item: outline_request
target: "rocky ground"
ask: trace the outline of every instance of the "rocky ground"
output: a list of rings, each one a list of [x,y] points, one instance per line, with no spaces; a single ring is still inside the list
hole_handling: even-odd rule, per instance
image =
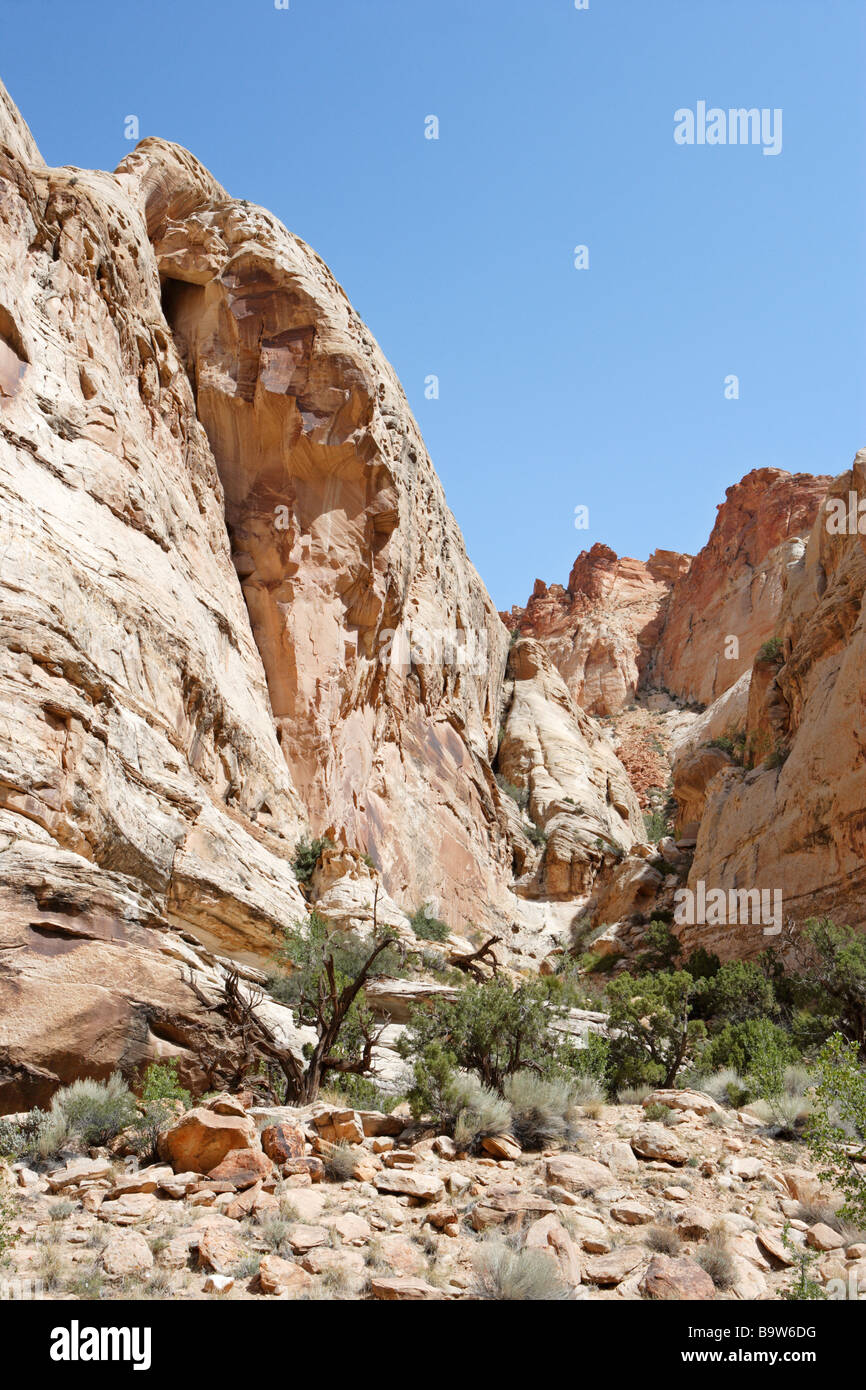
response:
[[[159,1140],[159,1162],[146,1165],[123,1155],[123,1143],[85,1155],[63,1155],[39,1172],[20,1163],[5,1167],[5,1195],[13,1198],[13,1228],[20,1233],[3,1276],[41,1280],[41,1296],[50,1299],[470,1299],[492,1295],[479,1282],[479,1263],[493,1241],[540,1252],[550,1259],[559,1295],[573,1299],[777,1300],[794,1281],[796,1258],[782,1237],[815,1253],[810,1278],[866,1281],[866,1242],[833,1217],[833,1199],[822,1191],[802,1144],[772,1139],[750,1112],[724,1109],[704,1093],[664,1090],[634,1105],[587,1107],[571,1146],[526,1154],[510,1136],[487,1139],[481,1155],[459,1153],[450,1137],[413,1124],[403,1108],[389,1115],[347,1110],[326,1099],[304,1109],[255,1107],[247,1097],[217,1095],[185,1114]],[[492,1281],[501,1298],[515,1295]]]

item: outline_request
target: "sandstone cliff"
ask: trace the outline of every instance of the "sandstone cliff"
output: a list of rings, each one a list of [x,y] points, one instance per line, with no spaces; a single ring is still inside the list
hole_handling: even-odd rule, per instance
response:
[[[803,556],[791,571],[776,627],[782,646],[777,659],[755,663],[745,730],[745,766],[724,767],[708,784],[689,884],[701,881],[722,888],[757,887],[782,891],[785,920],[801,924],[807,917],[824,913],[856,927],[866,924],[866,760],[862,729],[866,687],[866,628],[863,611],[866,570],[863,535],[830,533],[824,507],[815,519]],[[683,932],[686,943],[698,940],[724,957],[756,954],[769,943],[760,928],[695,926]],[[852,470],[833,481],[828,497],[866,496],[866,452],[859,453]]]
[[[503,935],[502,955],[537,963],[561,923],[537,899],[580,893],[600,856],[587,830],[563,849],[554,834],[546,870],[539,834],[497,783],[494,766],[506,699],[507,633],[474,569],[394,372],[319,257],[264,210],[233,199],[185,149],[147,139],[112,173],[47,168],[6,92],[0,94],[0,480],[4,525],[0,541],[0,785],[3,963],[0,973],[0,1104],[32,1103],[81,1070],[135,1069],[148,1056],[179,1049],[192,1069],[203,1016],[183,973],[219,981],[220,957],[261,964],[273,948],[273,932],[308,910],[291,865],[302,833],[328,834],[337,847],[327,881],[313,884],[327,916],[352,926],[369,920],[375,880],[385,917],[406,934],[406,913],[425,900],[459,932],[474,923]],[[568,746],[568,767],[549,774],[561,789],[587,787],[591,830],[632,841],[640,826],[624,772],[581,712],[555,694],[556,738]],[[533,721],[512,720],[509,749],[537,784],[533,816],[551,818],[541,781],[550,672],[542,671]],[[521,854],[538,869],[532,901],[511,891]]]
[[[801,558],[805,541],[830,482],[830,476],[792,475],[778,469],[755,469],[727,491],[708,542],[674,586],[666,612],[663,630],[648,673],[649,681],[686,700],[709,704],[730,687],[750,668],[761,645],[774,635],[787,571]],[[736,638],[736,655],[727,655],[727,639]]]

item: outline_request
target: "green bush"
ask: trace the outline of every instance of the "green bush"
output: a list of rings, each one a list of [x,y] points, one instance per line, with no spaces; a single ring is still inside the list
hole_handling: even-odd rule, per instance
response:
[[[327,837],[313,838],[304,837],[297,843],[292,861],[292,866],[299,883],[306,884],[310,882],[321,855],[325,849],[333,848],[333,844]]]
[[[423,1101],[427,1084],[424,1078],[432,1065],[440,1071],[447,1062],[453,1071],[474,1072],[484,1084],[502,1095],[505,1077],[529,1067],[545,1075],[556,1074],[562,1049],[562,1042],[550,1026],[566,1012],[562,1006],[551,1002],[549,984],[537,978],[515,986],[502,977],[479,984],[468,985],[454,1001],[434,999],[414,1009],[400,1047],[401,1055],[414,1062],[416,1083],[410,1098],[414,1109]]]
[[[797,1061],[799,1054],[789,1033],[769,1018],[753,1018],[737,1023],[729,1023],[709,1039],[701,1050],[699,1064],[702,1071],[710,1073],[730,1070],[742,1077],[763,1075],[765,1083],[769,1074],[767,1069],[780,1079],[785,1066]]]
[[[775,635],[763,643],[758,653],[758,659],[764,661],[774,660],[782,655],[782,639]]]
[[[812,957],[799,982],[799,995],[809,1003],[815,1013],[824,1017],[825,1036],[838,1030],[849,1041],[856,1043],[862,1055],[866,1058],[866,937],[846,926],[837,926],[828,918],[807,920],[804,931],[804,942]]]
[[[408,919],[414,933],[419,939],[443,942],[450,936],[450,929],[447,924],[434,916],[429,911],[427,905],[420,905]]]
[[[839,1214],[859,1227],[866,1227],[866,1180],[861,1167],[866,1161],[866,1071],[856,1046],[837,1033],[827,1041],[816,1061],[817,1082],[813,1099],[813,1109],[806,1131],[806,1141],[818,1165],[821,1178],[836,1187],[845,1197]]]
[[[159,1134],[174,1121],[179,1109],[188,1109],[191,1102],[190,1092],[180,1085],[177,1074],[177,1058],[170,1058],[162,1063],[152,1063],[145,1071],[142,1087],[141,1104],[142,1112],[133,1126],[133,1146],[140,1157],[157,1158],[157,1143]]]
[[[614,1085],[617,1090],[644,1083],[672,1086],[681,1070],[693,1061],[706,1032],[704,1023],[692,1018],[692,1004],[704,985],[685,972],[668,972],[637,978],[625,973],[608,984],[609,1024],[612,1035],[610,1051]]]

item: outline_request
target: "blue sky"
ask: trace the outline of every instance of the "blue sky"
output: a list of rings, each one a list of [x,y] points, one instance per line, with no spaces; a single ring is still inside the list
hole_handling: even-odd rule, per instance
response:
[[[599,540],[642,559],[655,547],[694,551],[705,541],[726,487],[756,466],[837,473],[864,443],[864,197],[866,5],[857,0],[593,0],[580,12],[571,0],[292,0],[286,12],[269,0],[77,0],[67,3],[4,0],[0,72],[50,163],[111,168],[128,152],[123,118],[135,113],[143,135],[159,134],[190,147],[234,194],[268,206],[327,260],[398,370],[477,567],[500,608],[525,600],[537,576],[564,583],[577,551]],[[775,158],[752,146],[677,146],[673,113],[701,100],[712,106],[783,109],[783,147]],[[427,115],[440,118],[439,141],[423,138]],[[577,244],[589,246],[589,270],[573,268]],[[573,527],[577,505],[589,506],[589,530]],[[727,375],[739,376],[739,400],[724,399]],[[440,377],[439,400],[424,398],[429,374]]]

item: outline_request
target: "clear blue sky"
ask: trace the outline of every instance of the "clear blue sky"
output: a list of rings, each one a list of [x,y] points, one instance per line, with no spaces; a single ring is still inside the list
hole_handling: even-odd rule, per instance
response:
[[[113,168],[130,147],[123,135],[124,116],[139,115],[142,135],[159,134],[190,147],[234,194],[266,205],[326,259],[398,370],[476,564],[499,606],[525,601],[536,576],[564,582],[577,551],[598,539],[642,559],[655,547],[696,550],[706,538],[725,488],[757,465],[836,474],[863,444],[866,136],[866,4],[859,0],[594,0],[580,13],[571,0],[293,0],[287,12],[267,0],[3,0],[0,72],[50,163]],[[674,111],[704,100],[711,106],[783,108],[783,149],[775,158],[754,147],[680,147],[673,141]],[[740,400],[724,400],[723,379],[732,372],[740,378]],[[439,142],[424,140],[424,119],[434,113],[441,122]],[[576,244],[590,246],[589,271],[572,267]],[[441,379],[440,399],[425,400],[424,381],[433,372]],[[590,506],[590,530],[573,529],[577,504]]]

